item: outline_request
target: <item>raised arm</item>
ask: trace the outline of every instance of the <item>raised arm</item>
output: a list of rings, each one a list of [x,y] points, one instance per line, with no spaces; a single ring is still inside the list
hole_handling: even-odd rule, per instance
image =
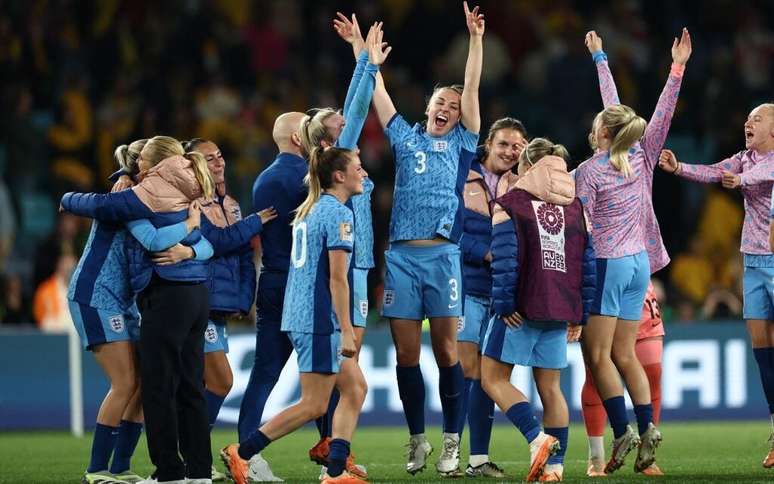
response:
[[[377,114],[377,116],[382,127],[386,129],[390,121],[397,113],[391,98],[387,92],[383,77],[380,72],[377,72],[375,79],[375,87],[373,93],[372,102]]]
[[[711,165],[695,164],[689,164],[678,161],[675,155],[671,150],[666,149],[661,151],[659,158],[659,165],[663,170],[686,179],[702,183],[717,183],[722,182],[724,173],[739,175],[742,171],[742,158],[743,152]]]
[[[673,63],[665,86],[660,96],[653,114],[647,125],[641,144],[645,152],[646,164],[651,172],[658,162],[660,152],[664,145],[675,109],[685,66],[690,56],[692,48],[690,35],[684,27],[680,40],[675,37],[672,49]]]
[[[595,31],[591,31],[586,34],[585,43],[596,65],[598,76],[600,92],[602,97],[603,105],[605,108],[611,105],[620,104],[620,101],[615,83],[607,61],[607,57],[605,53],[602,49],[602,39],[597,35]]]
[[[491,252],[492,250],[492,275],[493,279],[492,294],[494,313],[501,316],[512,315],[516,310],[516,296],[518,281],[518,240],[514,223],[506,211],[500,205],[495,204],[492,222],[493,226]]]
[[[479,98],[479,87],[482,69],[483,57],[483,36],[485,29],[484,15],[479,13],[479,9],[477,5],[471,12],[466,1],[463,5],[466,18],[466,22],[470,35],[468,56],[466,63],[464,85],[461,101],[462,116],[461,120],[466,129],[473,133],[479,134],[481,125]]]
[[[345,118],[348,123],[348,115],[349,107],[357,89],[364,71],[368,57],[368,52],[361,34],[355,14],[352,14],[351,20],[342,13],[337,11],[337,18],[333,20],[334,25],[334,29],[340,37],[352,46],[354,56],[356,61],[356,65],[350,83],[345,100],[343,109]]]

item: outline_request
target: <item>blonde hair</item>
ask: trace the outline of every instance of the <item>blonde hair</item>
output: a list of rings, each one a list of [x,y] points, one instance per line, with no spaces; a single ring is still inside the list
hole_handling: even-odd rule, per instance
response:
[[[174,138],[166,136],[155,136],[147,141],[143,149],[146,153],[145,160],[151,163],[153,167],[165,159],[174,156],[182,156],[190,161],[195,176],[202,189],[205,198],[212,198],[214,191],[214,185],[207,164],[206,160],[202,154],[196,151],[186,152],[180,142]]]
[[[607,128],[612,139],[610,149],[610,164],[627,178],[630,174],[631,168],[629,161],[629,150],[644,134],[647,124],[645,120],[636,114],[634,110],[626,105],[618,104],[609,106],[595,116],[592,132],[588,137],[592,148],[596,150],[598,145],[594,133],[599,126]]]
[[[535,138],[523,149],[519,157],[519,164],[526,163],[532,166],[545,156],[557,156],[567,161],[569,157],[569,154],[567,150],[563,145],[554,143],[550,140],[546,138]]]
[[[138,163],[141,151],[149,139],[141,139],[133,142],[128,145],[121,145],[114,150],[114,157],[120,168],[130,176],[135,176],[139,171],[139,165]]]
[[[316,108],[308,111],[306,115],[301,120],[298,133],[301,145],[302,151],[305,157],[310,157],[314,148],[321,146],[322,141],[326,141],[333,145],[336,141],[330,134],[324,122],[333,115],[339,112],[332,108]]]
[[[330,189],[333,185],[333,173],[336,171],[346,171],[348,165],[352,159],[352,150],[334,147],[324,148],[317,146],[311,150],[309,157],[309,173],[305,179],[309,189],[307,197],[297,210],[293,222],[294,224],[303,220],[309,213],[314,205],[321,197],[323,190]]]

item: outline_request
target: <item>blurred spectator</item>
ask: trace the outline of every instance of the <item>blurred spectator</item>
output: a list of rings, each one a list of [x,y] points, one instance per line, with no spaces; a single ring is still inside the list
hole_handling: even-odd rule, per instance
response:
[[[16,234],[16,219],[9,191],[4,181],[0,177],[0,273],[5,272],[6,265],[6,261],[12,250],[14,241]],[[0,173],[2,173],[2,166],[0,166]]]
[[[22,281],[21,277],[17,274],[7,274],[0,279],[0,290],[2,290],[2,300],[0,300],[0,323],[4,325],[12,324],[16,325],[23,324],[32,324],[32,318],[29,303],[24,296]]]
[[[38,245],[35,251],[35,261],[33,283],[36,288],[43,280],[47,279],[56,271],[61,255],[65,253],[73,254],[80,253],[86,234],[82,233],[80,226],[86,220],[69,213],[61,212],[58,216],[55,230],[48,238]]]
[[[704,241],[697,237],[692,237],[688,251],[677,255],[671,263],[671,281],[675,288],[693,304],[700,304],[704,301],[715,278],[714,269],[708,258],[704,249],[705,245]]]
[[[64,333],[70,331],[74,328],[67,302],[67,289],[71,275],[77,261],[72,252],[64,250],[58,258],[54,274],[39,285],[35,292],[33,300],[33,315],[38,328],[47,333]]]

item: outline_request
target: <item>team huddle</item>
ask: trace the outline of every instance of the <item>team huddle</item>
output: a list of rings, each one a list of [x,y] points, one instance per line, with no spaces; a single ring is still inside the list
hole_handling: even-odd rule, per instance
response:
[[[595,154],[569,173],[565,147],[541,136],[529,140],[524,124],[511,117],[495,120],[480,147],[479,83],[483,66],[484,16],[463,4],[470,37],[464,84],[437,87],[429,98],[425,123],[409,124],[395,108],[379,70],[391,53],[379,21],[363,37],[355,15],[337,14],[333,28],[353,49],[355,68],[342,110],[324,108],[280,114],[271,133],[280,153],[253,184],[253,214],[243,218],[238,204],[225,191],[225,161],[214,141],[157,136],[115,149],[119,168],[111,194],[65,194],[61,209],[94,219],[89,239],[68,290],[70,309],[84,348],[91,351],[112,384],[98,412],[90,462],[82,483],[160,482],[201,484],[230,478],[238,484],[278,480],[260,453],[273,442],[315,419],[321,437],[308,453],[322,467],[319,478],[322,483],[366,483],[369,476],[350,449],[368,387],[358,363],[368,312],[368,273],[374,266],[371,197],[374,185],[360,159],[357,142],[372,105],[392,148],[396,172],[381,314],[389,320],[396,353],[397,383],[409,433],[406,471],[413,475],[424,470],[434,449],[425,433],[425,385],[419,363],[423,320],[428,319],[433,352],[438,368],[444,430],[435,467],[440,477],[506,477],[488,455],[495,403],[525,438],[530,452],[526,481],[562,481],[570,412],[560,386],[560,370],[567,366],[567,342],[580,341],[587,370],[581,398],[589,445],[588,477],[607,476],[622,467],[628,454],[636,449],[635,472],[662,476],[658,465],[661,361],[664,331],[650,274],[669,264],[652,204],[655,166],[688,179],[742,189],[746,212],[741,248],[745,259],[745,314],[774,429],[774,230],[774,210],[771,206],[774,165],[774,103],[756,106],[745,124],[746,150],[714,165],[686,165],[663,149],[692,47],[687,29],[673,42],[670,74],[649,122],[620,102],[601,39],[591,30],[584,39],[597,70],[604,109],[596,115],[588,137]],[[221,449],[226,475],[213,466],[209,433],[234,382],[228,360],[227,318],[248,314],[255,301],[257,334],[254,366],[241,404],[236,443]],[[265,404],[292,351],[297,353],[301,399],[262,424]],[[515,365],[531,367],[544,412],[540,423],[524,394],[509,381]],[[144,422],[154,474],[145,480],[129,468]],[[464,472],[460,466],[460,439],[467,419],[471,452]],[[612,450],[606,460],[603,439],[606,415],[613,432]],[[622,380],[634,405],[636,430],[629,424]],[[762,465],[774,468],[774,440]],[[262,258],[257,288],[254,251]]]

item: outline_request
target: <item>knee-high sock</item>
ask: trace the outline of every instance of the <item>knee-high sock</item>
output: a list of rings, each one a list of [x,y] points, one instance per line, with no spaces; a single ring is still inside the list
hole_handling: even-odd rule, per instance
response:
[[[555,437],[559,441],[560,449],[548,459],[547,464],[563,464],[567,448],[569,430],[568,432],[568,427],[564,427],[550,428],[546,427],[543,431],[547,434]]]
[[[321,439],[332,436],[332,421],[340,396],[338,389],[334,388],[331,395],[326,413],[326,414],[316,419],[315,422]]]
[[[119,432],[119,427],[113,427],[97,423],[94,433],[91,452],[91,460],[86,472],[96,472],[108,469],[108,462],[114,450]]]
[[[407,367],[396,366],[396,370],[399,393],[403,406],[405,416],[409,430],[410,435],[424,434],[425,429],[424,411],[425,401],[425,386],[423,377],[419,366]]]
[[[658,425],[660,421],[661,387],[662,363],[655,363],[644,367],[644,370],[648,378],[649,382],[653,412],[653,424]]]
[[[628,420],[626,412],[625,401],[623,396],[616,396],[603,401],[603,403],[616,439],[623,435],[626,431]]]
[[[208,390],[205,390],[205,399],[207,403],[208,416],[209,420],[209,427],[211,431],[213,428],[220,410],[224,401],[226,397],[218,395]]]
[[[462,408],[462,398],[464,383],[464,377],[461,365],[458,361],[456,364],[449,367],[439,368],[439,391],[442,405],[443,417],[443,429],[444,433],[450,433],[459,434],[461,422],[460,415]]]
[[[753,350],[756,361],[758,365],[763,389],[768,405],[770,414],[774,414],[774,348],[770,347],[766,347],[764,348],[754,348]]]
[[[470,402],[468,419],[470,430],[470,455],[488,455],[489,444],[491,439],[492,428],[494,416],[494,402],[483,389],[481,384],[481,380],[472,380],[472,384],[470,390]]]
[[[587,435],[594,437],[604,435],[605,423],[607,416],[606,412],[599,395],[588,367],[586,367],[586,378],[582,388],[581,396],[582,402],[582,413]]]
[[[510,407],[506,412],[507,418],[516,426],[526,439],[528,443],[531,443],[541,432],[540,424],[534,414],[530,406],[529,402],[520,402]]]
[[[143,424],[124,420],[122,420],[119,429],[110,469],[110,473],[117,474],[129,470],[131,459],[135,450],[142,432]]]
[[[472,383],[474,380],[470,378],[464,378],[463,391],[461,397],[461,409],[459,413],[460,420],[458,425],[460,438],[462,438],[463,432],[464,432],[465,422],[468,417],[470,409],[471,387]]]

